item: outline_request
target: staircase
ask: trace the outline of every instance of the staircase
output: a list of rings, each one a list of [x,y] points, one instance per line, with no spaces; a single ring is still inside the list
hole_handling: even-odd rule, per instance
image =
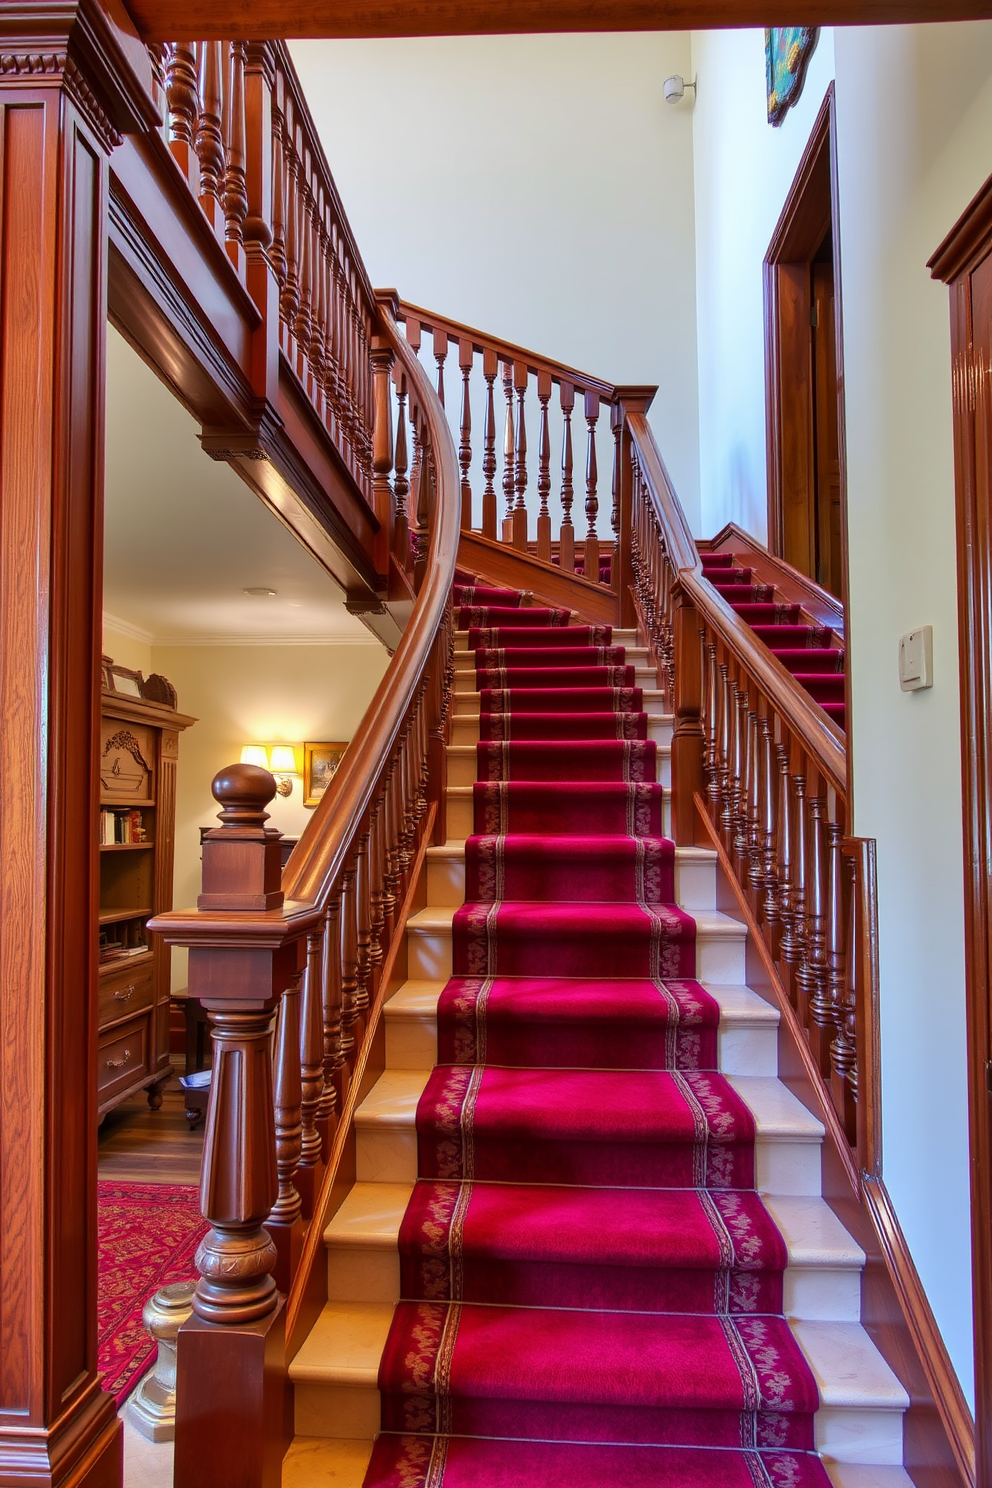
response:
[[[846,731],[845,684],[844,676],[846,655],[843,640],[832,627],[816,623],[800,604],[783,598],[775,585],[756,582],[752,567],[739,563],[733,552],[705,552],[701,553],[703,576],[730,605],[842,731]]]
[[[859,1324],[862,1253],[821,1196],[821,1125],[777,1078],[777,1010],[746,986],[746,927],[719,909],[716,853],[670,843],[670,723],[637,633],[595,626],[460,573],[447,808],[448,842],[427,850],[427,905],[407,923],[408,980],[385,1006],[386,1071],[356,1112],[356,1181],[326,1229],[329,1302],[292,1365],[296,1436],[284,1467],[284,1488],[333,1483],[341,1488],[610,1488],[614,1485],[751,1488],[906,1488],[901,1432],[908,1397]]]

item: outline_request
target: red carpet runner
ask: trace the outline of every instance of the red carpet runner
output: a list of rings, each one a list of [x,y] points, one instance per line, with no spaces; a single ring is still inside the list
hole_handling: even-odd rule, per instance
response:
[[[775,586],[754,584],[751,568],[737,566],[733,554],[724,552],[702,553],[703,575],[750,626],[800,684],[842,730],[846,730],[845,687],[845,647],[831,627],[808,624],[798,604],[783,604],[777,600]]]
[[[119,1407],[154,1359],[158,1348],[143,1325],[141,1313],[146,1300],[162,1286],[172,1282],[197,1280],[194,1254],[207,1226],[201,1215],[198,1188],[154,1183],[119,1183],[101,1180],[98,1185],[98,1363],[103,1379],[103,1388],[113,1393]]]
[[[568,613],[522,606],[520,594],[478,586],[455,594],[475,658],[482,710],[473,835],[466,846],[466,899],[453,924],[453,972],[438,1009],[438,1059],[417,1110],[419,1177],[400,1232],[402,1290],[380,1366],[382,1424],[365,1482],[374,1488],[830,1488],[812,1445],[817,1386],[781,1313],[786,1247],[754,1188],[754,1125],[750,1113],[716,1069],[718,1005],[695,979],[695,922],[675,905],[674,847],[662,834],[662,792],[639,689],[607,627],[567,626]]]

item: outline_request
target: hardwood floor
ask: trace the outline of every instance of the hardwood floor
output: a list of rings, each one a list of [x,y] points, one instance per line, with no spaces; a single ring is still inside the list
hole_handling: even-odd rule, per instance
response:
[[[185,1117],[182,1091],[174,1080],[165,1091],[161,1110],[151,1111],[143,1094],[122,1103],[107,1114],[99,1130],[98,1145],[98,1175],[100,1179],[198,1185],[203,1145],[203,1123],[194,1131],[189,1130]]]

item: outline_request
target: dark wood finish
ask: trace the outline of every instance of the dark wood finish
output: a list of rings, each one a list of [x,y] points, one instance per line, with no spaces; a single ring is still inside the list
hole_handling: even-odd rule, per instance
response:
[[[150,62],[122,11],[114,21],[96,2],[47,9],[15,4],[3,8],[0,80],[0,278],[0,485],[3,621],[0,631],[3,731],[0,741],[0,914],[5,948],[0,1076],[4,1097],[0,1153],[0,1478],[10,1483],[115,1485],[120,1482],[120,1427],[96,1373],[96,1041],[97,1015],[96,912],[102,513],[106,291],[104,225],[109,153],[126,130],[144,130],[154,122]]]
[[[846,592],[846,472],[844,435],[843,350],[834,85],[830,83],[764,261],[768,472],[768,533],[770,549],[843,599]]]
[[[989,596],[992,591],[992,415],[988,373],[992,351],[992,181],[990,177],[929,262],[932,274],[950,286],[955,468],[964,861],[965,939],[971,1163],[973,1290],[976,1351],[976,1450],[978,1482],[984,1483],[992,1473],[992,1080],[992,795],[992,639],[989,628]]]
[[[700,553],[727,552],[741,555],[745,564],[753,569],[756,583],[776,585],[787,603],[799,603],[810,624],[829,626],[835,633],[833,645],[841,645],[845,634],[845,614],[843,605],[837,597],[821,587],[812,579],[773,553],[734,523],[728,523],[713,539],[698,542]]]
[[[101,695],[100,806],[139,809],[146,824],[148,844],[100,846],[100,923],[123,934],[142,938],[148,916],[171,908],[174,859],[176,779],[180,733],[198,720],[165,705],[116,693],[105,688]],[[162,1090],[173,1073],[169,1055],[170,954],[167,947],[150,936],[148,954],[99,963],[97,1074],[99,1116],[143,1088],[154,1110],[161,1104]],[[113,768],[121,763],[136,781],[131,796],[117,788]],[[138,1019],[124,1040],[120,1022]],[[143,773],[139,758],[149,766]]]
[[[171,1086],[164,1091],[162,1110],[152,1113],[140,1095],[121,1103],[104,1119],[99,1131],[98,1178],[120,1182],[156,1182],[166,1184],[199,1185],[204,1133],[189,1130],[184,1112],[185,1097],[182,1091]]]
[[[866,1118],[874,1127],[867,1167],[858,1170],[844,1129],[811,1054],[809,1042],[762,935],[761,928],[703,797],[695,801],[702,836],[718,855],[718,907],[748,926],[746,984],[779,1009],[780,1018],[778,1041],[779,1076],[802,1103],[825,1124],[822,1177],[823,1194],[867,1256],[862,1285],[861,1322],[911,1397],[904,1421],[904,1462],[918,1488],[964,1488],[975,1483],[970,1414],[882,1180],[878,1066],[876,1058],[864,1099],[873,1098]],[[868,840],[850,841],[844,847],[857,851],[865,866],[866,910],[871,921],[866,939],[873,944],[877,937],[873,911],[873,864]]]
[[[459,565],[470,572],[482,574],[495,584],[529,591],[535,604],[567,608],[579,611],[593,623],[618,625],[616,597],[606,586],[592,583],[560,566],[540,561],[535,554],[519,552],[509,545],[484,538],[481,533],[463,531],[459,543]]]
[[[505,34],[558,32],[679,30],[801,24],[808,25],[911,24],[988,18],[991,13],[987,0],[799,0],[798,5],[778,0],[624,0],[512,0],[496,10],[475,0],[466,5],[452,0],[420,0],[415,6],[395,0],[367,0],[360,5],[337,0],[319,0],[314,4],[268,0],[247,12],[237,0],[227,0],[215,8],[201,0],[132,0],[130,10],[146,39],[153,40],[179,35],[216,36],[360,37]]]

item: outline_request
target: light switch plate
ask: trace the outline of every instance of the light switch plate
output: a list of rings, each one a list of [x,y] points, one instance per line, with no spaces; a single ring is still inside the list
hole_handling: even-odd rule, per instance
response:
[[[899,678],[901,691],[913,691],[929,688],[933,685],[932,640],[932,627],[928,625],[916,629],[902,636],[899,643]]]

